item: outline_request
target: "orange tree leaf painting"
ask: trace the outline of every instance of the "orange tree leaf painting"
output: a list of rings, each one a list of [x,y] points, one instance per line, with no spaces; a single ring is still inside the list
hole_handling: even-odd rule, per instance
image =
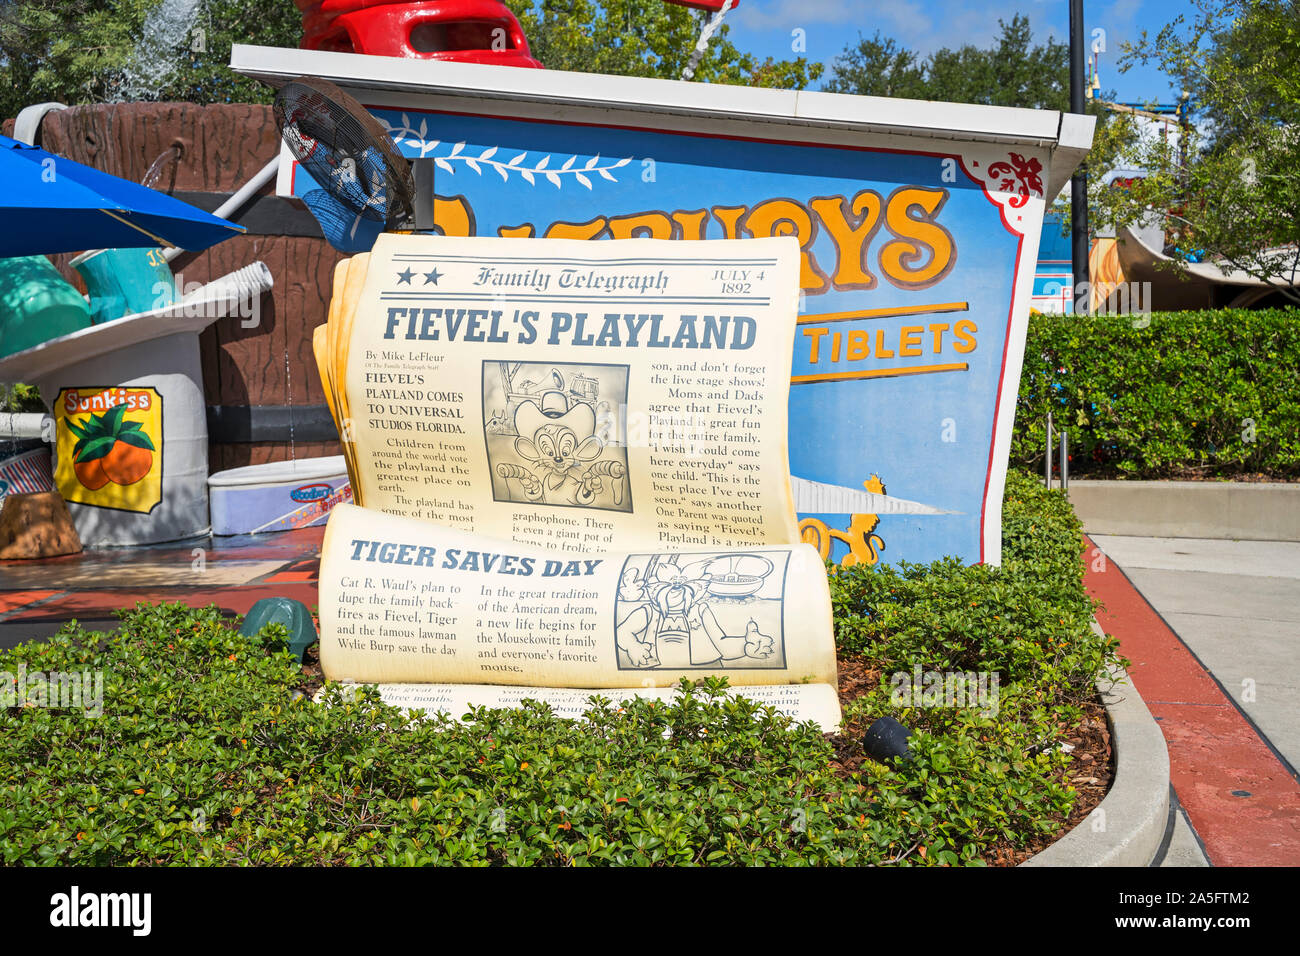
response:
[[[83,424],[67,419],[68,427],[78,439],[73,449],[74,471],[83,485],[92,490],[102,487],[108,480],[121,485],[132,484],[144,477],[152,467],[155,446],[150,438],[142,429],[142,423],[124,420],[127,407],[125,403],[116,405],[101,415],[91,415]]]

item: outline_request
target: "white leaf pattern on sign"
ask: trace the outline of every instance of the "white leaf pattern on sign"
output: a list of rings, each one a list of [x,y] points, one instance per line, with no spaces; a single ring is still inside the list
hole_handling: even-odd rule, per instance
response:
[[[603,161],[599,153],[580,162],[581,157],[575,154],[564,159],[558,167],[552,168],[553,155],[547,153],[528,165],[528,151],[521,152],[506,162],[496,159],[500,146],[486,146],[476,155],[466,154],[467,142],[462,141],[452,144],[445,156],[433,156],[437,169],[455,175],[454,163],[462,163],[481,177],[485,165],[496,171],[508,183],[512,171],[530,186],[536,185],[539,176],[543,176],[558,189],[563,187],[563,177],[570,176],[588,190],[592,190],[592,172],[608,182],[619,182],[611,172],[630,163],[631,157]],[[378,117],[396,144],[425,157],[442,144],[440,140],[428,140],[428,120],[421,117],[418,129],[412,127],[409,115],[403,111],[399,127],[382,117]]]

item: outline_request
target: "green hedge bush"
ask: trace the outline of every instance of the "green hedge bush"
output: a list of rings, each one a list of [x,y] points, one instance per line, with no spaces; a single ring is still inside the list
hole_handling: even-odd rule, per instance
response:
[[[0,710],[0,862],[31,864],[979,864],[993,846],[1020,846],[1057,831],[1076,797],[1062,776],[1072,758],[1051,745],[1077,720],[1093,679],[1114,648],[1087,628],[1090,607],[1080,581],[1078,525],[1064,498],[1013,474],[1005,506],[1004,567],[967,569],[952,561],[880,572],[863,567],[832,574],[841,658],[861,655],[884,671],[913,666],[1002,671],[997,714],[957,708],[893,708],[883,683],[847,708],[850,727],[890,712],[914,728],[914,760],[895,769],[867,761],[851,772],[837,762],[855,743],[782,718],[767,707],[722,696],[722,681],[704,681],[669,704],[633,701],[591,712],[586,723],[560,719],[538,703],[516,711],[475,709],[464,724],[435,716],[422,721],[381,703],[371,692],[318,705],[296,693],[305,678],[274,627],[250,642],[216,611],[169,604],[124,611],[120,630],[96,634],[71,623],[52,639],[0,653],[0,672],[104,671],[103,715],[92,719],[72,710],[8,707]]]
[[[1042,470],[1046,415],[1051,411],[1055,427],[1068,429],[1073,473],[1140,478],[1225,477],[1254,474],[1285,478],[1300,477],[1300,308],[1266,311],[1230,310],[1111,316],[1034,315],[1030,320],[1011,451],[1011,463]]]

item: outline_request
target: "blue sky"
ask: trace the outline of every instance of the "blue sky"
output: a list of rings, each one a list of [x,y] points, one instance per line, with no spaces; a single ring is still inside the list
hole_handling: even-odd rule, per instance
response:
[[[1019,11],[1029,17],[1036,43],[1051,35],[1064,42],[1068,33],[1068,0],[885,0],[879,3],[862,0],[742,0],[727,17],[732,39],[741,49],[779,58],[791,57],[791,31],[799,27],[805,31],[808,57],[829,64],[859,32],[870,37],[876,30],[923,54],[946,46],[955,47],[967,42],[987,47],[999,33],[998,18],[1009,20]],[[1116,90],[1120,101],[1172,101],[1178,93],[1156,68],[1137,66],[1122,74],[1117,65],[1122,42],[1136,39],[1144,29],[1153,36],[1161,27],[1192,7],[1186,0],[1085,0],[1085,22],[1089,39],[1094,28],[1105,29],[1106,51],[1099,57],[1102,88]]]

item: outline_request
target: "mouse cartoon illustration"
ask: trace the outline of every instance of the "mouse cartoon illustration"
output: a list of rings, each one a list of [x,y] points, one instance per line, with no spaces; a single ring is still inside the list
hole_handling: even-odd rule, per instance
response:
[[[543,393],[540,405],[531,399],[519,405],[514,415],[515,451],[529,466],[503,463],[496,466],[500,477],[518,479],[527,500],[551,504],[590,505],[603,487],[603,478],[622,479],[625,469],[621,462],[595,460],[602,454],[605,442],[595,433],[596,419],[592,406],[579,401],[570,406],[568,395],[557,389]],[[614,488],[615,504],[621,503],[622,481],[617,481]]]

